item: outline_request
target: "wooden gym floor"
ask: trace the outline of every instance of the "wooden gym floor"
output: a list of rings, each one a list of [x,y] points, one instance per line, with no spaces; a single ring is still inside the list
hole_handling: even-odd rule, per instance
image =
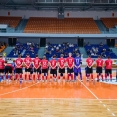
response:
[[[41,83],[33,83],[31,82],[27,83],[23,83],[21,88],[19,84],[13,83],[8,84],[10,83],[3,84],[5,83],[0,83],[0,117],[110,117],[117,116],[117,85],[109,84],[98,82],[86,82],[85,79],[85,75],[83,72],[83,82],[78,81],[76,82],[63,82],[59,83],[55,82]],[[94,78],[96,78],[96,74],[95,73]],[[113,76],[115,76],[115,73],[113,73]]]

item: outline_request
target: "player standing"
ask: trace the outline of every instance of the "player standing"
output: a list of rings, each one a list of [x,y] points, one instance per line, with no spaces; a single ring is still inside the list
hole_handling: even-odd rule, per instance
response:
[[[57,60],[56,60],[54,55],[52,60],[50,60],[50,69],[51,67],[50,74],[50,81],[52,81],[52,77],[56,78],[55,79],[56,82],[57,72]]]
[[[77,53],[75,58],[74,61],[74,79],[76,82],[76,76],[77,78],[79,73],[80,75],[80,79],[82,82],[82,77],[81,68],[82,60],[78,53]]]
[[[11,63],[8,63],[6,60],[5,63],[5,70],[6,80],[7,78],[9,83],[11,81],[9,80],[13,77],[12,76],[14,69]]]
[[[23,74],[22,70],[23,64],[23,60],[21,59],[21,55],[19,55],[17,59],[15,61],[16,73],[16,80],[17,80],[21,81],[22,79],[22,72]]]
[[[31,73],[32,67],[32,59],[31,59],[29,54],[28,53],[25,59],[24,58],[25,71],[26,72],[25,76],[25,80],[27,80],[27,75],[29,75],[29,81],[32,77],[32,71]]]
[[[70,79],[70,75],[71,77],[72,82],[73,81],[73,77],[74,71],[73,72],[74,62],[74,58],[72,57],[72,53],[69,53],[69,58],[68,56],[66,60],[67,66],[67,81],[71,80]]]
[[[33,58],[34,73],[33,77],[33,81],[34,79],[36,82],[37,78],[39,79],[37,80],[40,80],[41,74],[41,61],[38,56],[37,54],[34,60]],[[37,77],[36,79],[36,75]]]
[[[44,83],[44,75],[47,82],[48,77],[48,60],[47,60],[45,55],[41,61],[42,73],[42,80]]]
[[[103,59],[102,61],[101,56],[98,56],[98,59],[96,61],[96,68],[97,78],[97,82],[99,82],[99,76],[101,76],[102,78],[102,82],[103,80],[102,67],[103,67]]]
[[[4,65],[5,61],[2,59],[2,55],[0,55],[0,82],[3,78],[4,72]]]
[[[90,76],[91,74],[91,78],[93,82],[93,68],[92,68],[94,61],[90,56],[90,54],[86,60],[87,68],[87,74],[90,74],[86,76]],[[87,82],[89,79],[89,77],[87,77]]]
[[[105,62],[105,68],[106,66],[105,71],[105,79],[107,82],[107,76],[110,75],[110,81],[112,81],[112,65],[113,61],[109,58],[111,57],[109,55],[108,58]]]
[[[61,58],[58,59],[58,63],[59,71],[58,78],[58,80],[59,82],[62,75],[64,80],[65,78],[65,61],[66,63],[65,58],[62,57],[65,55],[61,54]]]

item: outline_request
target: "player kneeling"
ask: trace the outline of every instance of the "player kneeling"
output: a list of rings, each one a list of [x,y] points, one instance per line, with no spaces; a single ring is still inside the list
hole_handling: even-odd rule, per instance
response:
[[[38,77],[38,80],[40,80],[41,74],[41,61],[38,57],[38,56],[37,54],[35,59],[33,59],[34,72],[33,77],[34,82],[35,80],[36,82]],[[37,75],[37,79],[36,77]]]
[[[96,61],[96,68],[97,78],[97,82],[99,82],[99,76],[101,76],[102,78],[102,82],[103,80],[102,67],[103,67],[103,59],[102,61],[101,56],[98,56],[98,59]]]
[[[105,62],[105,68],[106,66],[105,73],[105,79],[107,82],[107,76],[110,75],[110,81],[112,81],[112,65],[113,61],[109,58],[111,57],[109,55],[108,58]]]
[[[90,75],[91,75],[92,82],[93,80],[93,68],[92,68],[94,60],[90,57],[90,54],[86,60],[87,68],[87,74],[90,74],[88,75],[87,76],[89,77],[86,78],[88,82],[89,78]]]
[[[74,60],[74,79],[76,82],[76,76],[77,78],[79,73],[80,75],[80,79],[82,82],[82,78],[81,67],[82,62],[81,58],[77,52],[75,59]]]
[[[12,65],[13,64],[11,64],[6,61],[5,62],[5,74],[6,78],[4,79],[8,79],[8,81],[9,83],[12,78],[13,71],[14,69]]]
[[[55,82],[56,81],[57,73],[57,62],[55,58],[55,56],[53,56],[53,58],[50,62],[50,69],[51,67],[50,72],[50,81],[52,81],[52,77],[54,77]]]
[[[59,82],[62,75],[64,80],[65,78],[65,59],[62,57],[65,55],[61,54],[61,58],[58,59],[58,63],[59,71],[58,78],[58,80]]]
[[[47,82],[48,76],[48,60],[47,60],[45,55],[41,61],[42,73],[42,81],[44,82],[45,79],[46,79]],[[45,77],[44,79],[44,75]]]
[[[73,72],[74,62],[74,58],[72,57],[72,53],[69,53],[69,57],[66,59],[67,65],[67,81],[70,81],[70,75],[71,77],[71,81],[74,81],[73,77],[74,71]]]

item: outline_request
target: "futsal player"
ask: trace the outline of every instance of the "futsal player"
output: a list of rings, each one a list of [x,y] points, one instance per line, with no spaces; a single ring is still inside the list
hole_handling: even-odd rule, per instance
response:
[[[78,78],[78,74],[80,74],[80,79],[82,82],[82,77],[81,68],[82,60],[79,54],[77,53],[75,58],[74,61],[74,80],[76,81],[77,76]]]
[[[56,82],[57,74],[57,61],[55,56],[53,56],[52,61],[51,59],[49,63],[50,67],[50,80],[51,82],[53,77]]]
[[[34,72],[33,77],[33,81],[35,81],[36,83],[37,79],[40,80],[42,79],[40,79],[41,75],[41,61],[38,56],[37,54],[36,56],[33,60]],[[37,78],[36,79],[36,77],[37,77]]]
[[[11,63],[8,63],[8,61],[5,61],[5,72],[6,80],[7,78],[9,83],[11,81],[9,80],[13,77],[12,76],[14,69]]]
[[[102,77],[102,81],[103,81],[103,76],[102,72],[103,64],[103,59],[102,61],[101,56],[98,56],[98,59],[96,61],[96,68],[97,78],[97,82],[99,82],[99,76],[101,76]]]
[[[71,81],[75,80],[74,79],[73,76],[74,78],[73,74],[74,76],[73,66],[74,68],[74,58],[72,57],[72,53],[69,53],[69,58],[68,56],[66,60],[67,66],[67,81],[70,81],[70,75],[71,77]]]
[[[65,61],[66,63],[65,58],[62,57],[65,55],[61,54],[61,56],[58,60],[59,73],[58,74],[58,82],[59,82],[61,77],[63,77],[64,80],[65,78]]]
[[[110,75],[110,81],[112,81],[112,65],[113,61],[111,59],[109,55],[108,58],[105,62],[105,79],[107,82],[107,76]]]
[[[32,59],[31,59],[29,54],[27,54],[25,60],[24,58],[25,71],[25,80],[27,80],[28,79],[29,80],[31,80],[32,76]],[[29,75],[29,79],[27,78],[27,75]]]
[[[46,80],[47,82],[48,76],[48,60],[47,60],[45,55],[41,61],[42,73],[42,81],[44,82],[46,78]],[[44,78],[44,77],[45,77],[45,78]]]
[[[4,71],[4,65],[5,61],[3,59],[1,54],[0,57],[0,83],[2,79],[3,81]]]
[[[21,57],[21,55],[19,55],[17,59],[15,61],[16,73],[16,77],[15,77],[18,82],[18,79],[20,83],[22,80],[22,72],[23,74],[22,69],[23,65],[23,61]]]
[[[87,70],[87,74],[90,74],[87,76],[91,76],[92,82],[93,80],[93,68],[92,68],[94,61],[91,57],[90,54],[86,60]],[[89,77],[86,77],[87,81],[89,81]]]

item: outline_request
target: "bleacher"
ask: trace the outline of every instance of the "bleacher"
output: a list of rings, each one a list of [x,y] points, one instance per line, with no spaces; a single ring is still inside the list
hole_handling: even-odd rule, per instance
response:
[[[97,58],[99,54],[100,55],[103,57],[101,58],[107,58],[109,56],[112,58],[117,58],[117,55],[110,49],[109,48],[107,45],[99,46],[99,44],[90,44],[92,45],[87,45],[84,47],[87,52],[88,55],[91,55],[92,58]],[[98,52],[96,54],[93,49],[94,48],[98,48]],[[90,54],[92,53],[95,55]],[[105,50],[104,51],[104,49],[105,49]],[[105,55],[105,56],[104,57],[104,55]]]
[[[46,46],[45,49],[45,55],[48,59],[52,57],[54,55],[57,57],[55,58],[60,58],[60,55],[63,54],[64,54],[65,59],[67,56],[68,58],[68,53],[71,52],[73,57],[76,57],[76,53],[79,53],[80,55],[80,52],[78,48],[78,45],[76,44],[71,44],[74,46],[70,47],[68,45],[64,44],[50,44]],[[57,52],[56,50],[57,46],[59,48]],[[74,50],[77,49],[76,51]]]
[[[116,26],[117,26],[117,18],[101,18],[101,20],[106,27],[107,28],[112,28]]]
[[[37,53],[38,53],[39,48],[37,47],[38,46],[37,44],[34,44],[34,46],[33,46],[33,52],[31,50],[30,48],[32,47],[30,45],[27,45],[27,44],[16,44],[16,46],[12,50],[7,57],[10,57],[11,58],[12,57],[12,58],[17,58],[18,57],[18,54],[21,54],[24,59],[26,57],[26,54],[30,54],[30,56],[31,58],[34,58]],[[17,49],[16,49],[17,48]],[[33,53],[34,52],[34,53]]]
[[[68,34],[66,33],[74,34],[78,34],[76,33],[83,34],[100,34],[100,31],[97,26],[94,20],[92,19],[94,18],[66,18],[62,19],[52,18],[44,18],[34,17],[30,17],[26,26],[24,30],[24,33],[53,33],[51,34],[56,33],[61,33]]]
[[[23,17],[19,17],[5,16],[0,16],[0,24],[6,24],[10,26],[11,27],[16,28],[17,27],[19,23],[22,18]]]

